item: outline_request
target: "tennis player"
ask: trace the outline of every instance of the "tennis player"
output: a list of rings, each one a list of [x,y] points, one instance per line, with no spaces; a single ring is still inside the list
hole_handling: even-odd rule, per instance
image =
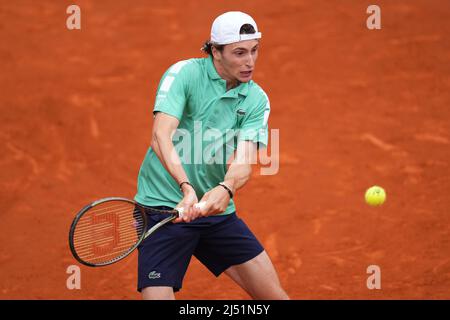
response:
[[[142,164],[138,178],[138,190],[134,200],[145,206],[166,209],[183,206],[184,215],[161,229],[139,245],[138,270],[138,291],[142,292],[143,299],[175,299],[174,292],[180,291],[192,254],[216,276],[225,273],[249,294],[253,299],[289,299],[281,286],[272,262],[263,247],[246,225],[236,214],[233,198],[250,178],[258,147],[266,147],[268,139],[268,118],[270,110],[269,100],[266,94],[252,79],[256,63],[261,35],[253,18],[243,12],[226,12],[215,19],[212,25],[210,40],[205,43],[202,49],[209,56],[179,62],[170,67],[163,76],[158,88],[154,110],[154,121],[151,145]],[[150,226],[165,218],[149,216]],[[206,203],[202,209],[194,205],[202,200]]]

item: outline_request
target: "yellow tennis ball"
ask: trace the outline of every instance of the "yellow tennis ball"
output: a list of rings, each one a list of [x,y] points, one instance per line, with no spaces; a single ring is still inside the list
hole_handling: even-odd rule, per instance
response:
[[[377,186],[373,186],[368,189],[367,190],[365,194],[365,202],[371,206],[377,206],[381,205],[385,202],[386,198],[386,194],[385,190],[381,187]]]

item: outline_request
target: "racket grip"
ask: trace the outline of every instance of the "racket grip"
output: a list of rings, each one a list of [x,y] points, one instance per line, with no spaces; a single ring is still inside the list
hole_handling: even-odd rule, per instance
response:
[[[204,201],[194,204],[194,208],[195,207],[199,209],[203,209],[206,204],[206,203],[207,202]],[[182,207],[178,208],[174,208],[179,212],[179,217],[183,217],[184,208]]]
[[[203,201],[201,202],[200,202],[194,205],[195,207],[201,210],[202,209],[205,207],[206,203],[207,202]]]

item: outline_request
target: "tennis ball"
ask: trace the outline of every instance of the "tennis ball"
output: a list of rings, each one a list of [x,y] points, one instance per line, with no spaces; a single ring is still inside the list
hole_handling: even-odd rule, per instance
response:
[[[371,206],[377,206],[381,205],[385,202],[386,198],[386,194],[385,190],[381,187],[377,186],[373,186],[366,190],[365,195],[365,202]]]

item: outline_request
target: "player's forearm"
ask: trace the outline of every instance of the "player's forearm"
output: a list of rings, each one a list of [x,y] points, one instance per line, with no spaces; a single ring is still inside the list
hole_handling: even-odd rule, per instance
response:
[[[251,177],[252,169],[252,164],[255,163],[257,146],[256,144],[250,141],[242,141],[238,143],[236,153],[228,160],[231,162],[224,179],[224,183],[231,188],[233,193],[237,190],[243,187]]]
[[[179,184],[185,181],[189,181],[183,167],[180,159],[176,151],[170,136],[156,133],[154,132],[151,146],[155,153],[158,157],[161,163],[164,167],[175,180]]]
[[[243,187],[251,177],[252,168],[250,164],[241,164],[234,161],[230,166],[224,179],[224,183],[231,188],[233,193],[234,193],[239,189]]]

